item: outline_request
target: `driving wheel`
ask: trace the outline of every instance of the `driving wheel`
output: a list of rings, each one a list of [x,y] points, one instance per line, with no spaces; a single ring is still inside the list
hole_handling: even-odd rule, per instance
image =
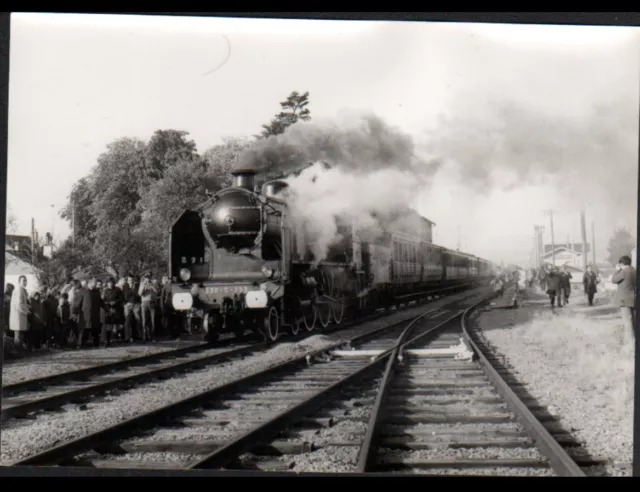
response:
[[[279,315],[275,306],[272,306],[268,311],[264,318],[264,327],[265,335],[269,341],[274,342],[277,340],[279,332],[280,324],[280,320]]]

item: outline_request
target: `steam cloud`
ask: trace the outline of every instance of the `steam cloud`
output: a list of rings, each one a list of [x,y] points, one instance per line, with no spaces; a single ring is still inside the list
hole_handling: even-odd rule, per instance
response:
[[[288,199],[292,215],[298,225],[302,225],[316,262],[326,258],[329,248],[341,240],[336,219],[356,224],[361,239],[371,241],[378,237],[383,228],[408,226],[415,232],[417,223],[402,224],[402,219],[407,215],[401,215],[408,207],[411,199],[419,194],[423,186],[422,180],[417,180],[415,174],[406,171],[390,169],[380,169],[367,173],[357,173],[344,171],[339,168],[327,168],[320,163],[315,164],[301,172],[299,176],[289,179]]]
[[[262,176],[275,177],[296,174],[287,178],[289,186],[287,194],[292,214],[298,225],[303,227],[317,262],[325,259],[329,248],[341,240],[337,220],[355,222],[362,234],[373,240],[383,228],[405,226],[415,230],[417,224],[402,224],[401,220],[413,201],[425,188],[439,167],[439,161],[424,159],[417,154],[412,138],[389,126],[380,118],[371,114],[345,114],[335,121],[298,123],[288,128],[286,133],[259,141],[241,155],[237,168],[252,168]]]
[[[469,188],[487,193],[494,189],[509,191],[524,185],[543,184],[571,199],[577,207],[586,202],[606,204],[612,214],[627,214],[629,206],[634,209],[637,194],[638,136],[638,116],[637,107],[621,101],[595,106],[584,119],[571,119],[558,116],[550,117],[541,112],[510,102],[491,103],[492,111],[488,111],[480,121],[463,118],[447,121],[429,135],[429,151],[457,164]]]
[[[519,228],[522,240],[507,234],[500,240],[500,227],[493,230],[494,244],[501,243],[502,253],[520,257],[524,262],[531,247],[525,231],[532,229],[532,224],[546,219],[542,216],[544,209],[552,208],[557,216],[556,240],[563,242],[568,234],[576,230],[579,238],[579,211],[586,206],[588,226],[592,220],[596,225],[596,239],[598,258],[604,257],[607,243],[615,228],[624,226],[635,236],[637,216],[638,148],[638,115],[637,96],[619,94],[587,109],[581,117],[561,115],[552,108],[546,110],[509,101],[488,102],[479,110],[466,112],[458,111],[458,117],[442,121],[428,136],[428,151],[445,161],[443,174],[453,177],[470,192],[459,206],[479,214],[491,208],[490,200],[508,196],[513,200],[517,191],[523,191],[522,202],[515,206],[529,216],[512,225],[512,229]],[[464,210],[451,210],[446,221],[466,222],[465,235],[475,238],[473,252],[480,255],[493,253],[498,248],[482,237],[488,233],[485,220],[466,220]],[[494,210],[491,217],[509,227],[503,215]],[[485,250],[475,250],[482,242],[486,242]],[[442,186],[443,180],[439,176],[435,184]],[[550,242],[549,227],[544,240]],[[510,203],[504,203],[505,210],[509,211]],[[520,220],[512,215],[511,222]],[[586,239],[592,243],[590,233]]]
[[[479,199],[487,201],[494,190],[511,191],[538,184],[549,190],[538,203],[532,203],[530,207],[542,210],[548,206],[545,200],[561,203],[576,214],[585,203],[589,205],[591,218],[596,220],[603,238],[610,233],[614,222],[623,220],[635,232],[638,170],[638,110],[622,98],[595,106],[581,119],[553,115],[509,101],[490,102],[485,113],[473,118],[464,111],[453,112],[459,116],[443,120],[436,129],[428,134],[424,154],[437,157],[428,160],[421,156],[410,136],[390,127],[376,115],[345,115],[334,121],[297,123],[281,135],[258,141],[241,155],[236,168],[252,168],[265,178],[289,176],[288,200],[298,224],[303,224],[317,262],[325,258],[330,246],[340,241],[337,219],[356,222],[361,230],[368,229],[370,239],[389,227],[397,227],[414,199],[430,190],[437,172],[455,173],[461,186]],[[482,236],[482,220],[477,221],[471,235]],[[403,227],[416,231],[417,224],[409,221]],[[473,209],[458,213],[473,214]]]

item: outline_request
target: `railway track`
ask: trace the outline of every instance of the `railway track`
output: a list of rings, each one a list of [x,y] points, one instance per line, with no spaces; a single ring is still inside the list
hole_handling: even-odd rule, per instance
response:
[[[311,448],[301,440],[278,441],[283,430],[310,423],[314,425],[329,425],[333,420],[329,417],[305,419],[313,411],[340,396],[345,389],[356,387],[379,376],[397,340],[397,333],[407,327],[405,322],[379,328],[336,345],[237,380],[217,388],[163,407],[16,462],[13,466],[68,465],[107,468],[176,468],[191,469],[234,466],[241,469],[246,466],[243,455],[247,450],[257,454],[304,452]],[[411,321],[412,325],[423,323],[433,327],[461,315],[461,303],[469,303],[467,296],[445,308],[425,308],[422,314]],[[375,347],[386,351],[387,357],[349,361],[327,358],[327,351],[340,348],[346,349],[350,346],[370,350]],[[283,469],[283,464],[258,462],[249,464],[260,469]],[[395,331],[396,336],[388,336]]]
[[[588,458],[573,457],[563,448],[575,444],[569,435],[558,433],[553,435],[544,427],[545,410],[529,406],[517,396],[518,383],[504,369],[496,370],[492,363],[492,357],[467,323],[468,315],[475,306],[466,310],[459,323],[452,323],[444,329],[404,334],[398,346],[390,357],[383,377],[372,393],[375,397],[368,415],[359,419],[367,424],[363,433],[354,428],[352,434],[359,438],[356,471],[364,474],[383,471],[436,474],[536,475],[587,476],[580,468],[599,464]],[[453,336],[460,338],[461,344],[457,349],[444,349]],[[333,445],[355,446],[353,442],[333,442]]]
[[[3,386],[1,417],[3,422],[13,418],[23,418],[42,410],[55,410],[69,403],[81,403],[90,398],[117,390],[128,389],[134,386],[225,361],[248,354],[261,348],[262,344],[250,345],[246,344],[229,348],[213,348],[206,343],[148,355],[57,374],[44,378],[25,381],[11,385]]]
[[[1,417],[2,422],[14,418],[23,418],[40,411],[55,410],[69,403],[80,404],[93,397],[119,390],[126,389],[151,381],[168,378],[174,375],[239,358],[264,349],[271,344],[266,341],[250,344],[235,344],[230,347],[217,347],[204,343],[129,359],[56,374],[43,378],[25,381],[3,387]],[[359,318],[347,319],[343,323],[316,331],[300,333],[286,338],[286,342],[295,342],[317,334],[327,334],[381,318],[390,313],[383,311]],[[439,291],[430,293],[435,296],[443,293]]]

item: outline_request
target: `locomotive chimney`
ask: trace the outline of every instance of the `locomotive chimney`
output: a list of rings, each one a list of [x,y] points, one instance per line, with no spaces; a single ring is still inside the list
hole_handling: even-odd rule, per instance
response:
[[[262,192],[265,195],[269,197],[274,197],[283,189],[288,187],[288,183],[280,180],[272,180],[274,181],[269,181],[263,185]]]
[[[231,174],[233,177],[233,186],[235,187],[244,188],[250,191],[254,191],[255,179],[256,172],[248,169],[238,170],[232,172]]]

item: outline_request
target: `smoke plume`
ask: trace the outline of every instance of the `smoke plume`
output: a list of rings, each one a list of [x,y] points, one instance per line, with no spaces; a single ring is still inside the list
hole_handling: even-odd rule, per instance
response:
[[[418,155],[411,137],[391,127],[379,117],[371,114],[345,114],[333,121],[298,123],[288,128],[286,132],[257,142],[240,157],[237,168],[250,168],[267,177],[286,177],[289,187],[287,195],[292,214],[298,225],[304,228],[307,240],[317,261],[325,260],[329,247],[341,240],[337,224],[342,221],[356,223],[361,235],[373,240],[384,228],[402,226],[415,232],[417,223],[402,224],[401,219],[407,220],[407,209],[427,185],[439,166],[439,161],[428,160]]]
[[[582,119],[548,115],[513,102],[501,101],[486,106],[493,108],[476,121],[463,117],[446,121],[435,131],[429,135],[429,151],[457,165],[468,186],[473,190],[487,192],[494,188],[507,191],[526,185],[549,185],[580,202],[592,200],[594,195],[603,199],[610,198],[625,208],[636,193],[638,120],[637,107],[621,101],[596,106]],[[627,176],[621,183],[620,176]]]
[[[429,163],[417,156],[413,141],[411,137],[390,126],[379,117],[373,114],[361,114],[353,112],[344,112],[334,120],[299,122],[289,127],[285,133],[258,141],[240,156],[237,168],[251,168],[264,175],[288,174],[312,163],[321,161],[327,163],[331,166],[359,173],[365,173],[392,167],[401,170],[420,173],[424,173],[427,167],[433,168],[434,163]]]
[[[638,115],[637,98],[620,95],[585,110],[582,117],[562,115],[556,112],[507,101],[486,103],[481,110],[470,112],[457,111],[457,117],[441,121],[438,127],[428,135],[428,150],[445,161],[443,169],[434,182],[435,190],[424,201],[429,210],[445,207],[440,188],[455,185],[456,195],[463,198],[441,213],[439,233],[444,233],[450,223],[462,225],[465,234],[473,240],[473,252],[479,255],[500,252],[525,259],[531,250],[532,224],[546,224],[545,241],[551,243],[549,221],[542,213],[548,209],[554,209],[556,241],[564,242],[569,233],[580,240],[579,215],[581,209],[586,209],[588,224],[595,221],[598,262],[603,255],[614,228],[624,225],[634,234],[637,219],[638,173]],[[455,242],[456,232],[454,227],[448,231],[449,243]],[[493,202],[497,200],[502,202],[502,213]],[[511,215],[518,209],[520,216]],[[592,242],[590,231],[587,240]],[[483,220],[481,215],[492,219]]]

